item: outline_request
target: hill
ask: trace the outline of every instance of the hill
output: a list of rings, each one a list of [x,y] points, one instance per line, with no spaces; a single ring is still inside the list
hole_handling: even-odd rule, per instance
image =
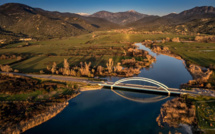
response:
[[[125,12],[120,12],[114,13],[105,11],[101,11],[89,16],[83,16],[73,13],[63,13],[55,11],[48,11],[38,8],[34,8],[26,5],[15,3],[9,3],[0,6],[0,39],[10,38],[31,37],[38,39],[41,39],[66,37],[89,33],[96,31],[103,30],[108,30],[116,28],[128,27],[132,27],[141,30],[161,31],[182,32],[198,32],[208,34],[214,34],[215,32],[214,20],[215,16],[215,8],[210,6],[196,7],[192,9],[186,10],[178,14],[174,13],[169,14],[161,17],[159,16],[152,16],[136,12],[137,11],[132,10]]]
[[[122,25],[127,24],[133,22],[134,22],[147,16],[149,15],[139,13],[133,10],[129,10],[131,11],[122,12],[112,13],[114,12],[103,11],[97,12],[90,16],[95,17],[102,18],[106,19],[111,22],[119,24],[124,24]]]
[[[16,34],[21,33],[27,35],[31,37],[40,38],[46,38],[61,37],[79,35],[84,33],[88,33],[99,30],[104,30],[118,27],[117,25],[106,20],[105,19],[89,17],[84,17],[76,14],[70,13],[65,13],[46,11],[42,9],[37,8],[33,8],[26,5],[14,3],[10,3],[0,6],[0,27],[7,31],[10,31]]]
[[[212,34],[213,34],[215,29],[214,20],[213,18],[215,18],[215,8],[210,6],[204,6],[202,7],[196,7],[189,10],[184,11],[178,14],[174,13],[169,14],[165,16],[159,17],[161,16],[148,16],[141,19],[135,22],[126,25],[129,27],[133,27],[138,29],[149,30],[157,30],[166,31],[164,30],[171,31],[177,31],[177,28],[176,30],[174,29],[183,25],[185,27],[190,27],[186,29],[185,32],[189,30],[190,32],[194,31],[198,31],[203,33]],[[208,23],[211,25],[204,25]]]

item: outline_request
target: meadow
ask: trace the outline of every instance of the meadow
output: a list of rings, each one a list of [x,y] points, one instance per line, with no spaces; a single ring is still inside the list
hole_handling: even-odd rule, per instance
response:
[[[207,67],[207,68],[211,65],[215,66],[215,43],[209,43],[191,42],[187,42],[183,43],[183,42],[178,43],[170,42],[166,42],[168,43],[160,44],[160,45],[169,47],[170,51],[180,56],[185,60],[187,65],[191,64],[192,63],[199,65],[203,67]],[[215,70],[214,72],[208,81],[210,83],[213,85],[215,85]]]
[[[197,42],[185,43],[181,42],[181,43],[168,42],[160,45],[165,46],[166,46],[174,53],[180,56],[188,62],[186,63],[192,63],[200,65],[200,66],[209,67],[210,64],[215,64],[215,43],[201,43]]]
[[[51,66],[53,62],[57,63],[58,67],[63,67],[63,59],[66,58],[71,66],[77,66],[81,62],[92,62],[92,66],[96,66],[100,65],[105,66],[109,58],[113,59],[115,64],[120,61],[124,58],[122,55],[125,49],[131,44],[135,42],[141,42],[145,40],[161,40],[167,37],[173,38],[174,37],[179,37],[185,40],[193,39],[194,36],[181,35],[167,34],[135,34],[121,33],[113,31],[100,31],[96,32],[72,37],[58,38],[40,41],[21,42],[13,44],[6,45],[0,49],[0,55],[5,54],[12,55],[12,54],[24,56],[26,58],[19,62],[14,62],[14,60],[0,60],[0,64],[11,64],[11,67],[25,73],[31,73],[38,72],[42,70],[46,69],[47,66]]]

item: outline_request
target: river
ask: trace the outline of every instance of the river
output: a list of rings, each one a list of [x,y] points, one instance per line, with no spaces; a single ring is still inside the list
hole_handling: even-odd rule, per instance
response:
[[[176,129],[174,128],[161,128],[157,125],[156,118],[159,115],[161,106],[168,100],[172,99],[174,97],[165,98],[165,96],[161,96],[165,99],[159,101],[153,102],[143,102],[146,100],[152,100],[149,98],[156,98],[160,96],[151,94],[133,92],[123,91],[117,91],[126,96],[132,96],[132,98],[137,98],[143,101],[139,102],[133,101],[123,98],[116,94],[112,91],[108,89],[102,89],[102,90],[82,92],[79,96],[69,101],[69,105],[59,114],[55,117],[44,123],[25,132],[25,134],[45,134],[49,133],[56,134],[60,133],[71,134],[83,134],[87,133],[98,134],[122,134],[134,134],[142,133],[147,134],[163,132],[161,133],[167,133],[170,131],[174,132]],[[192,77],[185,67],[182,60],[177,59],[169,56],[163,55],[158,55],[139,43],[137,43],[139,49],[143,49],[148,51],[150,55],[156,56],[157,61],[152,64],[151,68],[146,69],[142,69],[138,77],[145,77],[153,79],[158,81],[172,88],[179,88],[180,84],[185,83],[192,79]],[[108,81],[116,81],[121,78],[115,77],[108,77]],[[185,133],[183,129],[177,129],[179,132]]]

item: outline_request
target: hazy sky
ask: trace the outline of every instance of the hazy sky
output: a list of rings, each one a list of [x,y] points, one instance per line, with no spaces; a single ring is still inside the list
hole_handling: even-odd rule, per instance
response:
[[[196,6],[215,6],[215,0],[0,0],[0,5],[12,2],[25,4],[34,7],[42,8],[43,9],[53,11],[67,12],[78,13],[82,12],[91,14],[101,10],[104,10],[114,12],[125,11],[130,10],[132,9],[142,13],[154,15],[164,15],[168,14],[172,12],[180,12],[184,10],[192,8]]]

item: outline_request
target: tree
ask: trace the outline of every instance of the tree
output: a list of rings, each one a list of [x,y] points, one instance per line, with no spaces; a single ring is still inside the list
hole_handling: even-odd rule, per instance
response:
[[[108,70],[108,73],[112,73],[113,67],[113,62],[112,58],[109,58],[108,64],[107,62],[106,64]]]
[[[118,62],[115,68],[115,72],[120,73],[121,72],[123,67],[122,67],[120,62]]]
[[[212,87],[210,83],[207,83],[206,88],[210,89]]]
[[[64,59],[64,64],[63,75],[70,75],[71,74],[70,69],[69,63],[68,63],[67,59]]]
[[[84,67],[81,61],[80,65],[81,63],[81,68],[79,70],[82,76],[89,76],[90,72],[90,68],[91,62],[88,63],[88,65],[85,61],[84,65]]]
[[[10,72],[14,70],[8,65],[2,66],[1,64],[1,70],[5,72]]]
[[[166,42],[169,42],[170,40],[170,38],[168,37],[166,37]]]
[[[71,68],[70,75],[72,76],[76,76],[76,71],[72,69]]]
[[[97,69],[98,74],[101,75],[102,75],[103,67],[102,66],[98,66]]]
[[[69,64],[67,60],[68,59],[64,59],[64,69],[69,70],[70,68]]]
[[[53,64],[51,70],[51,71],[53,75],[56,71],[57,66],[56,62],[53,62]]]
[[[47,65],[47,70],[50,71],[51,71],[51,68],[48,66]]]

